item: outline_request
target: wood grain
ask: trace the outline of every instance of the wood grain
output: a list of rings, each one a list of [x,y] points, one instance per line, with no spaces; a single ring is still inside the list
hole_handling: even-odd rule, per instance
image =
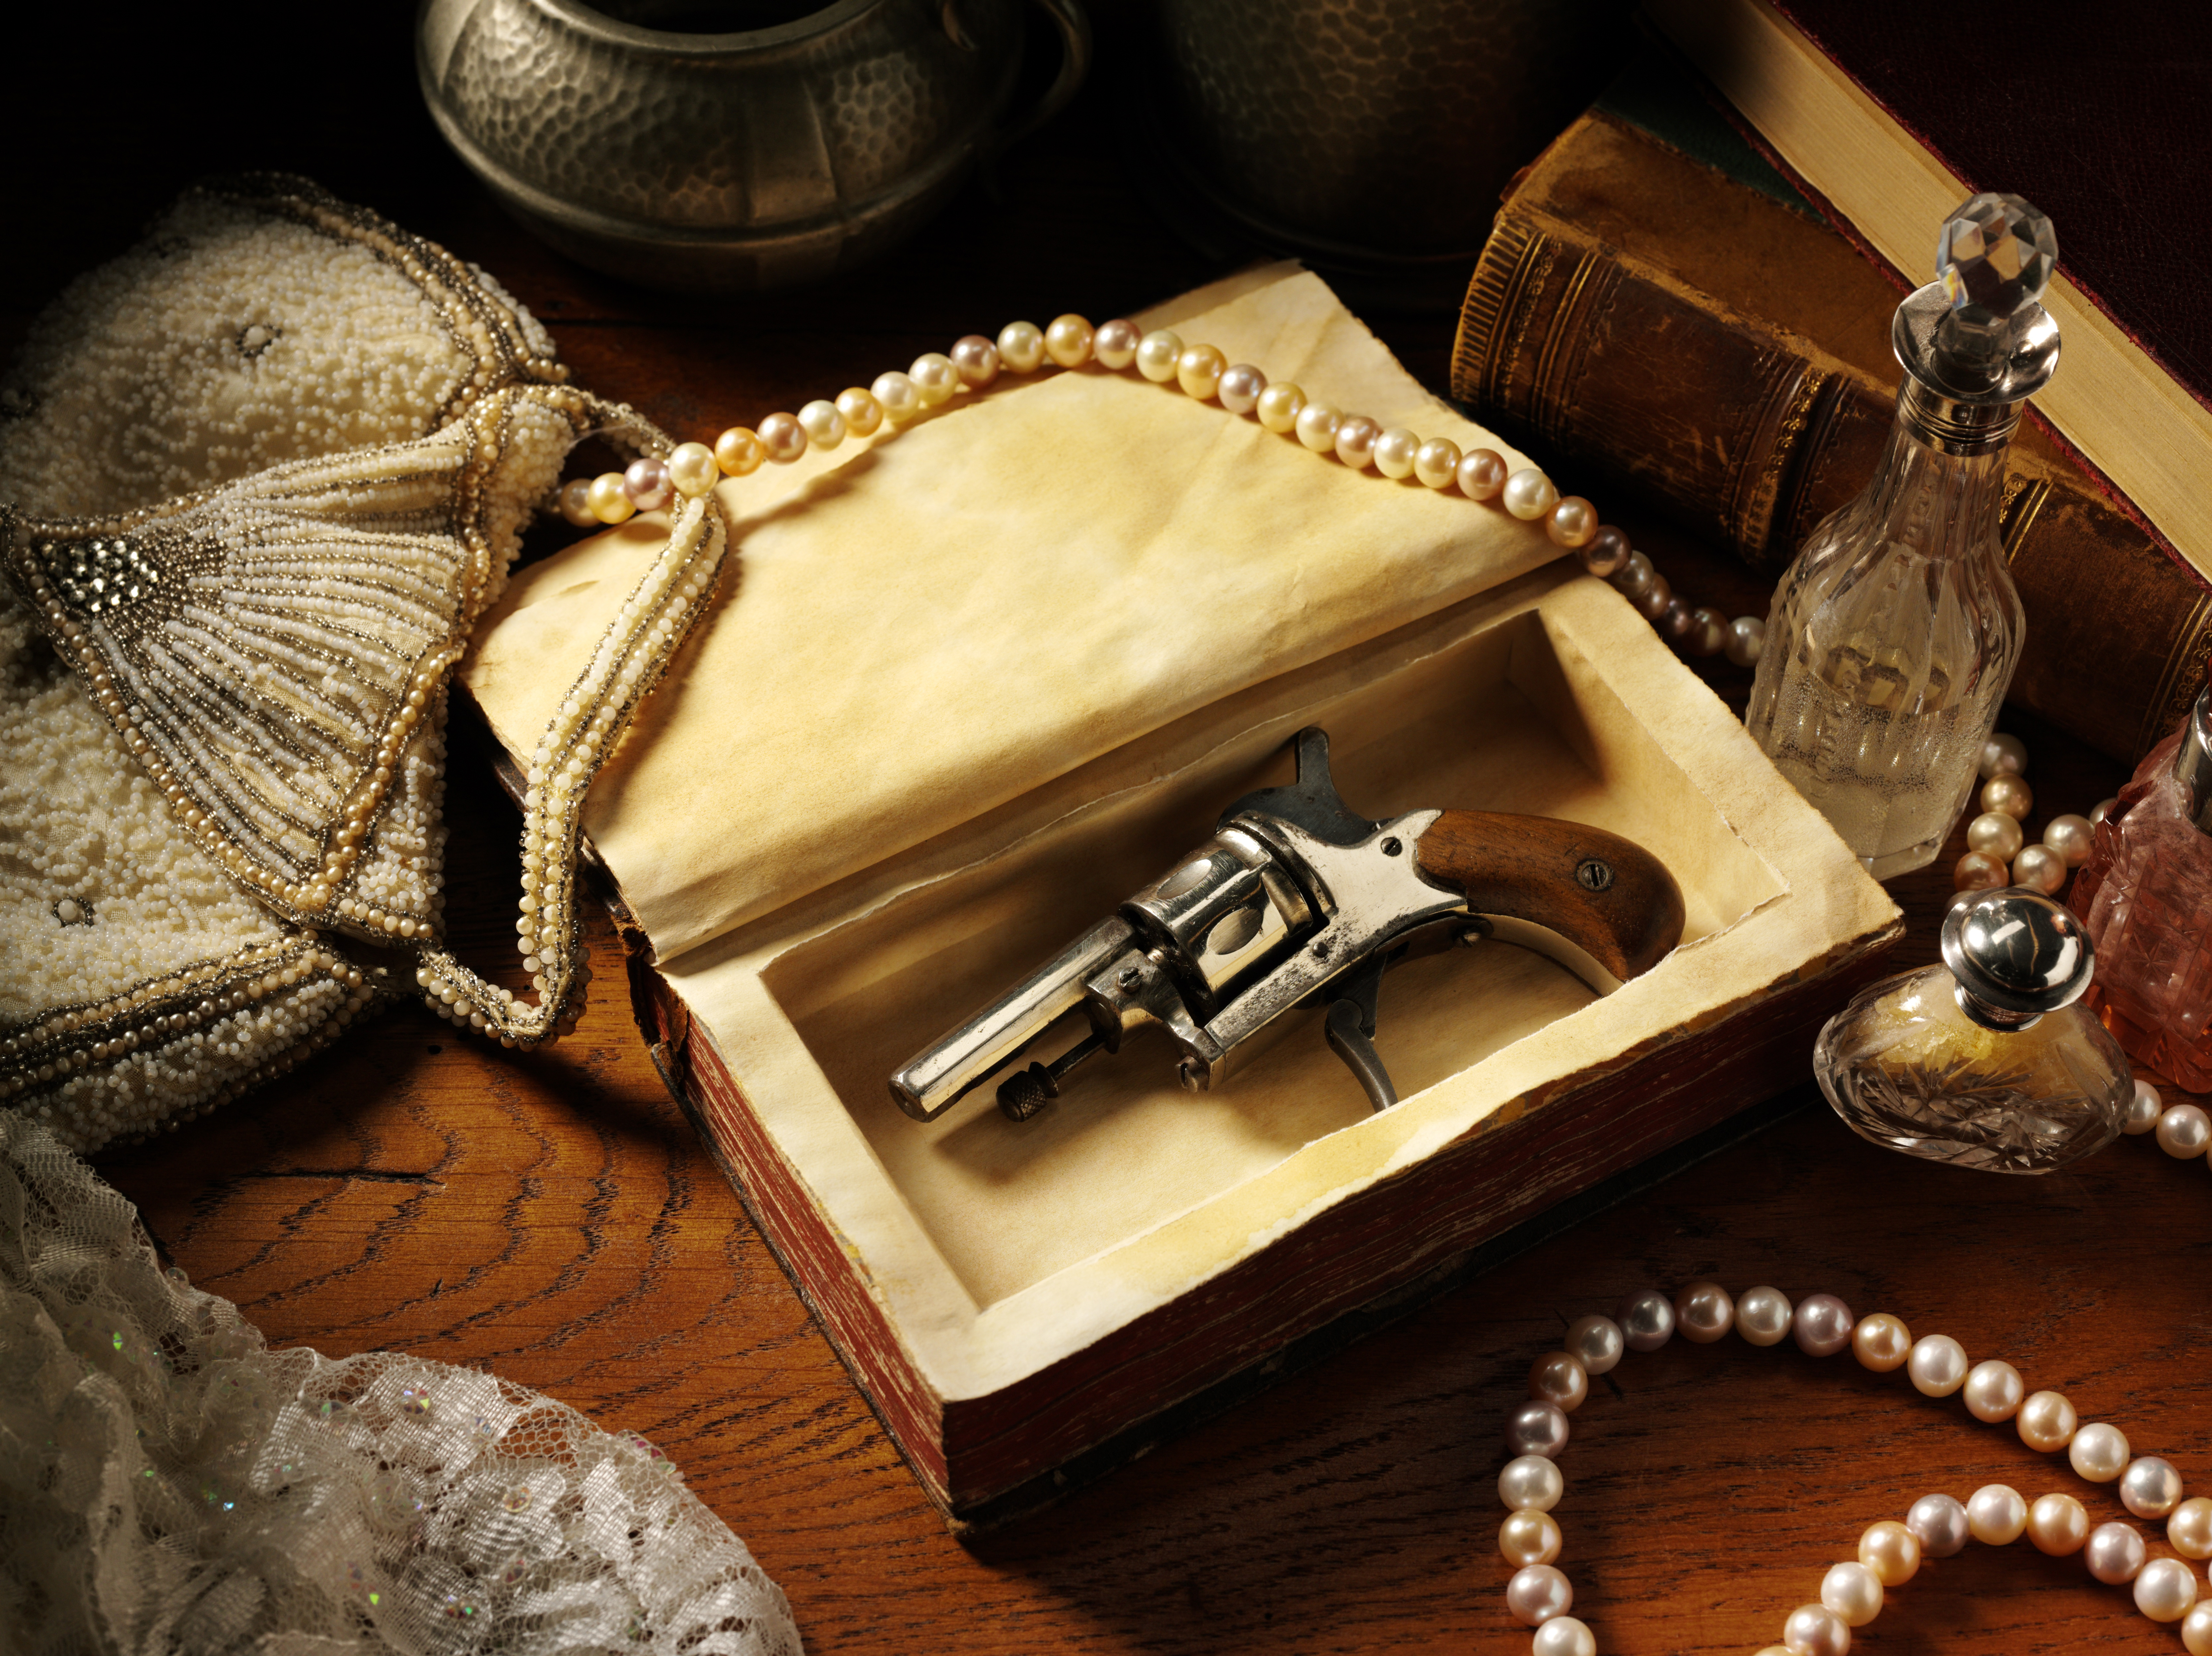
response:
[[[1525,1652],[1528,1636],[1504,1614],[1494,1491],[1501,1421],[1567,1319],[1646,1283],[1827,1289],[2005,1358],[2212,1487],[2212,1175],[2126,1139],[2073,1173],[2036,1180],[1962,1174],[1872,1149],[1844,1131],[1807,1084],[1762,1131],[1527,1252],[1024,1525],[964,1546],[950,1537],[662,1087],[623,1004],[616,938],[594,931],[595,998],[575,1040],[521,1059],[466,1042],[422,1010],[399,1009],[266,1092],[102,1165],[197,1283],[234,1298],[272,1339],[343,1354],[386,1345],[496,1369],[660,1444],[787,1591],[816,1653]],[[255,5],[145,18],[94,65],[101,108],[5,181],[20,237],[0,275],[0,300],[14,330],[73,272],[120,247],[173,189],[209,167],[274,164],[303,170],[483,263],[550,324],[582,381],[689,436],[824,393],[1012,315],[1132,308],[1212,273],[1157,223],[1115,163],[1110,100],[1095,92],[1008,167],[1000,198],[971,189],[938,226],[883,266],[811,294],[707,304],[628,293],[546,255],[501,218],[435,140],[412,86],[404,6],[317,27],[297,10]],[[1998,1430],[1850,1364],[1729,1343],[1632,1357],[1575,1416],[1563,1561],[1607,1653],[1749,1650],[1768,1642],[1865,1524],[1932,1489],[2074,1489],[2101,1520],[2118,1504]],[[1862,1652],[2174,1652],[2179,1643],[2080,1568],[2018,1546],[1929,1564],[1858,1641]],[[509,943],[518,824],[465,738],[454,743],[449,915],[458,945],[489,963]],[[1760,585],[1690,544],[1628,519],[1674,582],[1735,612],[1765,604]],[[2042,803],[2076,810],[2112,790],[2112,767],[2023,720]],[[87,88],[82,21],[58,11],[12,41],[19,85]],[[1375,318],[1425,380],[1443,383],[1449,320]],[[1898,885],[1914,921],[1898,963],[1932,958],[1942,865]],[[1717,689],[1740,700],[1742,676],[1710,669]]]
[[[1527,1245],[1508,1234],[1568,1200],[1590,1207],[1592,1190],[1793,1086],[1828,1008],[1883,973],[1881,961],[1865,955],[1779,992],[1613,1073],[1564,1077],[1394,1175],[1342,1198],[1270,1247],[1060,1360],[993,1391],[944,1400],[877,1308],[867,1277],[751,1107],[667,980],[633,968],[634,998],[660,1066],[773,1249],[935,1501],[963,1526],[993,1527],[1016,1520],[1248,1398],[1268,1376],[1304,1368],[1389,1314],[1479,1272],[1486,1259]]]
[[[1650,852],[1618,835],[1579,823],[1499,813],[1445,810],[1414,844],[1417,865],[1430,878],[1463,893],[1476,913],[1510,916],[1559,931],[1623,982],[1650,969],[1680,941],[1685,913],[1681,892],[1671,872]],[[1602,886],[1586,883],[1583,869],[1599,868]]]

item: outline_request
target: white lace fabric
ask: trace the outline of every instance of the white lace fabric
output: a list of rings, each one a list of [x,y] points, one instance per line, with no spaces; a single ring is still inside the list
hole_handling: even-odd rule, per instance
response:
[[[0,1112],[0,1645],[20,1656],[100,1651],[335,1656],[336,1652],[684,1653],[685,1656],[798,1656],[801,1645],[787,1603],[739,1540],[688,1490],[671,1462],[643,1439],[611,1436],[567,1405],[484,1374],[387,1352],[331,1361],[305,1347],[271,1351],[232,1304],[161,1270],[130,1204],[37,1124]]]

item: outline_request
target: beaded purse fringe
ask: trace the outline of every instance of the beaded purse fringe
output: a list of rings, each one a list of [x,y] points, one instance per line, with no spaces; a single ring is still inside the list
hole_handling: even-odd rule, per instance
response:
[[[417,986],[506,1046],[532,1046],[573,1028],[586,985],[574,886],[583,792],[698,615],[728,543],[713,495],[676,503],[666,539],[540,741],[524,807],[525,937],[536,966],[534,1003],[485,981],[440,944],[439,816],[447,676],[505,580],[527,517],[548,506],[568,449],[596,434],[631,454],[665,457],[669,440],[631,410],[570,386],[543,330],[489,280],[437,247],[299,179],[261,174],[189,192],[133,253],[81,282],[43,318],[0,404],[0,567],[70,676],[60,682],[23,648],[0,660],[12,717],[31,712],[80,743],[70,763],[111,767],[110,793],[158,801],[119,816],[92,852],[49,853],[55,825],[25,791],[0,791],[0,901],[14,909],[0,965],[0,1100],[45,1121],[79,1150],[175,1125],[300,1061],[377,998],[408,991],[391,969],[346,959],[344,937],[412,952]],[[160,839],[173,865],[204,864],[252,905],[222,938],[127,934],[102,889],[126,880],[131,841]],[[75,928],[110,931],[64,985],[40,961]],[[64,704],[86,698],[113,738],[96,747]],[[386,440],[340,447],[367,427]]]

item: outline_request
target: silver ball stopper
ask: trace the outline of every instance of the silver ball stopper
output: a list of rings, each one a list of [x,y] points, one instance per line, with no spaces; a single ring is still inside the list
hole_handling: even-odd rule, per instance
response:
[[[2040,892],[2014,887],[1974,895],[1971,901],[1953,903],[1940,931],[1942,958],[1956,980],[1957,1003],[1968,1018],[1987,1028],[2011,1034],[2032,1027],[2042,1016],[2075,1002],[2087,989],[2094,976],[2094,950],[2085,927],[2069,909]]]

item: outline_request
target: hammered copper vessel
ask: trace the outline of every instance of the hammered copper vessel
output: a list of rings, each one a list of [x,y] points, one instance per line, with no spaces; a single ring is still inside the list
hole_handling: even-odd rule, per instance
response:
[[[1029,0],[843,0],[820,9],[765,0],[424,0],[416,27],[418,76],[438,127],[469,166],[527,227],[581,263],[647,286],[727,293],[815,282],[878,256],[920,227],[948,197],[978,157],[1052,113],[1072,95],[1089,67],[1090,34],[1079,0],[1035,0],[1060,30],[1065,49],[1060,74],[1034,110],[1012,110]]]

